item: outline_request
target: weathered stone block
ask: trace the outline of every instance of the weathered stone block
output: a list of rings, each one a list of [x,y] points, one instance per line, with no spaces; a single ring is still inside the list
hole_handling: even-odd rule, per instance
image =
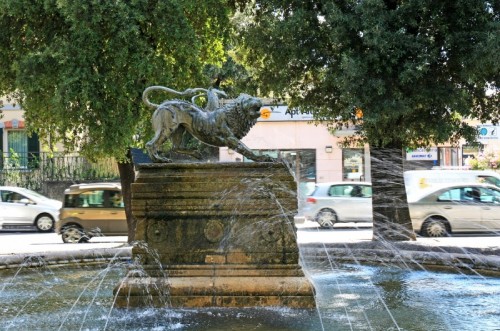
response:
[[[278,163],[202,163],[196,164],[146,164],[140,166],[136,182],[132,187],[132,211],[138,220],[136,239],[142,241],[143,245],[134,247],[133,254],[143,265],[143,272],[131,271],[128,276],[116,289],[118,297],[116,306],[131,306],[148,304],[190,307],[215,306],[255,306],[280,305],[292,307],[314,307],[313,288],[304,276],[298,262],[299,256],[293,217],[297,212],[296,183],[286,167]]]

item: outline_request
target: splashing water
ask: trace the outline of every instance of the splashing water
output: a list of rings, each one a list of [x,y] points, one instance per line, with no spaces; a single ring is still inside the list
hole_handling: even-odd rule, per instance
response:
[[[2,305],[0,312],[0,329],[5,330],[77,330],[316,330],[470,330],[471,326],[478,330],[494,330],[500,317],[498,305],[500,298],[500,279],[472,274],[428,271],[392,266],[369,266],[355,263],[341,264],[332,259],[305,259],[305,268],[316,288],[317,309],[251,308],[211,308],[189,309],[156,308],[150,307],[127,309],[113,308],[113,289],[121,278],[127,274],[127,265],[122,262],[99,266],[78,265],[63,267],[45,266],[41,268],[25,268],[21,270],[5,270],[0,273],[3,290],[0,294]]]

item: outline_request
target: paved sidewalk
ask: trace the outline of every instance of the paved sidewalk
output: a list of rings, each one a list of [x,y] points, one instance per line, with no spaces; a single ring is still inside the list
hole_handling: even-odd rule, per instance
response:
[[[305,221],[297,224],[298,232],[298,244],[305,244],[320,243],[329,244],[365,242],[372,241],[372,228],[370,223],[360,223],[356,224],[352,223],[340,224],[336,225],[333,230],[323,229],[319,228],[315,222]],[[451,237],[440,237],[436,238],[418,237],[416,241],[410,242],[406,242],[412,245],[454,247],[470,248],[489,249],[500,249],[500,235],[474,234],[458,234]]]
[[[8,269],[24,267],[35,267],[47,264],[53,264],[62,265],[75,262],[96,263],[107,263],[110,261],[126,261],[130,259],[132,247],[127,244],[127,236],[121,236],[92,238],[89,243],[75,244],[63,243],[60,235],[53,233],[31,233],[0,233],[0,269]]]
[[[70,252],[103,249],[116,248],[124,246],[127,244],[127,236],[118,236],[100,237],[92,238],[89,243],[74,244],[62,242],[61,236],[55,233],[26,233],[20,232],[18,233],[9,233],[7,236],[4,232],[0,239],[0,255],[29,254],[36,254],[48,252]],[[26,235],[29,235],[30,240],[26,240]]]

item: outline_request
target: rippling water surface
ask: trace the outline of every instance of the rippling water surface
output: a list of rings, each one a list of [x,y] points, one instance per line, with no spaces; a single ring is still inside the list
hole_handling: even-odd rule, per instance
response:
[[[113,289],[126,274],[126,265],[120,264],[99,267],[81,266],[66,268],[42,267],[0,271],[0,330],[236,330],[460,330],[498,330],[500,318],[500,278],[442,272],[419,271],[383,266],[341,265],[333,269],[322,263],[308,264],[307,271],[316,288],[318,309],[314,310],[275,308],[249,308],[243,309],[221,308],[189,309],[156,308],[126,309],[113,308]]]

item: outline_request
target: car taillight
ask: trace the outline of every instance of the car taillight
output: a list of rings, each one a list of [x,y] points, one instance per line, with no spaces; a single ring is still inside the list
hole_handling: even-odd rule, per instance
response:
[[[317,202],[317,200],[313,197],[308,197],[306,200],[307,203],[313,203],[313,204]]]

